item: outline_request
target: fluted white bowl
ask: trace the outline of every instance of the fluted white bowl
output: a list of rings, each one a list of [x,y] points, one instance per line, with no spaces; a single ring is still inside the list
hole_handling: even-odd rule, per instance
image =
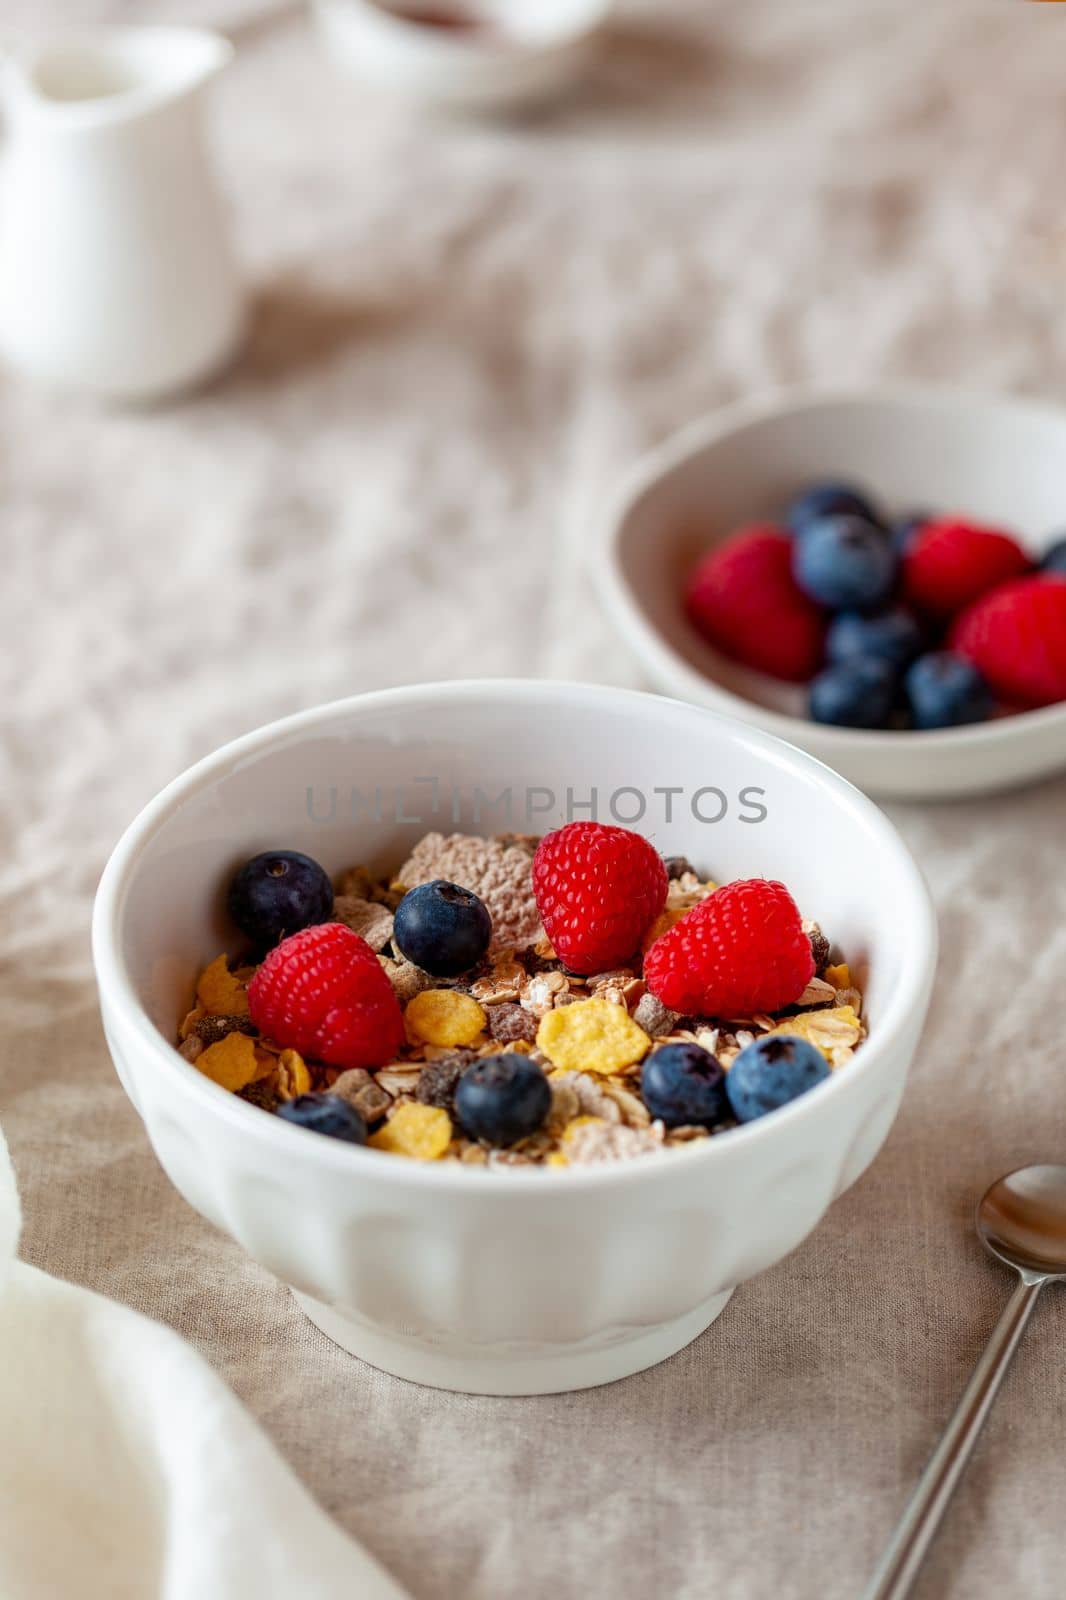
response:
[[[959,512],[1020,534],[1034,555],[1066,530],[1066,410],[1012,397],[983,397],[960,391],[921,386],[834,392],[797,390],[724,408],[688,427],[637,464],[610,504],[591,548],[595,581],[611,618],[660,690],[756,724],[808,750],[868,792],[883,797],[938,798],[1006,789],[1066,769],[1066,702],[956,729],[925,732],[869,731],[819,725],[806,718],[804,686],[781,683],[733,662],[702,640],[683,613],[683,583],[700,555],[742,523],[775,518],[800,487],[823,478],[855,480],[895,511]]]
[[[167,1174],[190,1203],[293,1289],[307,1314],[344,1348],[401,1377],[474,1393],[537,1393],[585,1387],[638,1371],[678,1350],[717,1317],[735,1286],[792,1251],[875,1156],[895,1116],[929,1001],[936,956],[935,920],[921,876],[892,826],[868,799],[810,757],[736,721],[650,695],[578,685],[501,681],[445,684],[369,694],[294,716],[226,746],[172,783],[132,823],[110,858],[95,902],[93,946],[105,1030],[118,1072]],[[237,863],[263,848],[304,849],[332,871],[359,861],[387,871],[428,828],[545,830],[587,810],[594,796],[599,817],[635,825],[666,853],[683,853],[718,879],[759,875],[782,878],[852,961],[865,988],[870,1037],[853,1062],[809,1094],[761,1121],[692,1145],[605,1167],[497,1170],[419,1163],[333,1141],[275,1119],[215,1086],[171,1045],[200,967],[233,939],[225,921],[223,885]]]

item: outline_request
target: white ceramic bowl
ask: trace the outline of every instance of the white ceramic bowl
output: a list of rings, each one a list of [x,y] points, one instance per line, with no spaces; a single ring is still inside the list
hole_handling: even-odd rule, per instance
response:
[[[864,796],[807,756],[736,722],[654,696],[578,685],[503,681],[433,685],[370,694],[295,716],[228,745],[170,785],[132,824],[113,853],[96,898],[93,943],[104,1025],[116,1067],[168,1175],[189,1202],[292,1288],[309,1316],[344,1348],[397,1375],[466,1392],[537,1393],[589,1386],[642,1369],[680,1349],[720,1313],[735,1286],[792,1251],[877,1153],[894,1118],[928,1005],[935,963],[935,921],[921,877],[892,826]],[[310,852],[332,871],[360,860],[387,871],[428,827],[548,829],[566,819],[568,788],[577,807],[595,789],[603,818],[632,818],[640,790],[648,806],[640,827],[665,852],[684,852],[719,878],[766,874],[789,882],[806,914],[817,918],[862,974],[871,1036],[852,1064],[814,1091],[764,1120],[695,1145],[598,1168],[498,1172],[421,1163],[335,1142],[285,1123],[224,1092],[186,1062],[170,1044],[201,965],[227,945],[221,887],[236,864],[253,852],[281,844]]]
[[[474,31],[456,31],[414,23],[369,0],[313,0],[313,10],[325,48],[341,69],[367,87],[386,90],[443,109],[488,111],[526,105],[557,93],[575,79],[585,63],[589,47],[611,9],[611,0],[539,0],[536,5],[509,4],[507,0],[454,0],[455,7],[483,17],[490,26]],[[426,0],[426,8],[451,9],[452,0]]]
[[[875,392],[795,393],[731,407],[689,427],[640,463],[610,507],[593,548],[594,575],[610,617],[662,691],[742,718],[803,747],[871,793],[886,797],[947,797],[1011,787],[1066,768],[1066,703],[942,733],[869,732],[819,726],[802,715],[805,691],[738,666],[704,643],[682,614],[683,582],[699,555],[741,523],[775,517],[800,486],[819,478],[842,477],[867,486],[890,510],[955,510],[1018,533],[1035,553],[1066,526],[1066,412],[1012,398],[986,399],[931,388]]]

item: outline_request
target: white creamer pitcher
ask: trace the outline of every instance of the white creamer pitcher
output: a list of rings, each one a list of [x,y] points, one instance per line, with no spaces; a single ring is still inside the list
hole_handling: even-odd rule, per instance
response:
[[[5,138],[0,155],[0,355],[34,378],[120,400],[151,400],[194,384],[219,368],[234,352],[243,328],[243,299],[199,126],[200,89],[232,58],[232,46],[218,35],[187,28],[137,27],[93,30],[10,55],[2,70]]]

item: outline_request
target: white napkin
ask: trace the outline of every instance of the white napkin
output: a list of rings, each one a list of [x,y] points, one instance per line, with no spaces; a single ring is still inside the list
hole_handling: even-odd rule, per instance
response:
[[[0,1131],[0,1597],[9,1600],[268,1600],[403,1600],[404,1592],[317,1507],[247,1413],[205,1363],[175,1333],[99,1295],[58,1280],[15,1259],[20,1219],[14,1172]]]

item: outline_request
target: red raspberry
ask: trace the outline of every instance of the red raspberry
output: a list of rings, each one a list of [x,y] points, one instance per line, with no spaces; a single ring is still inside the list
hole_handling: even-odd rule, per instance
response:
[[[626,961],[637,950],[643,933],[664,908],[668,887],[667,871],[661,856],[647,840],[630,830],[590,821],[575,821],[543,837],[531,863],[534,897],[547,934],[559,958],[575,973],[588,974],[607,970]]]
[[[809,680],[822,664],[825,628],[823,613],[801,592],[792,575],[792,540],[781,529],[767,523],[740,529],[706,555],[691,574],[686,587],[686,609],[690,620],[711,645],[738,662],[787,681]]]
[[[959,519],[941,518],[924,523],[909,540],[903,559],[903,582],[906,598],[917,608],[935,617],[951,617],[991,588],[1031,570],[1032,562],[1016,541],[1007,534]]]
[[[954,649],[971,659],[998,695],[1020,706],[1034,707],[1066,700],[1066,579],[1047,575],[1010,581],[978,600],[956,621],[950,641]]]
[[[697,904],[653,944],[645,957],[644,976],[649,988],[666,1006],[681,1013],[730,1018],[775,1011],[796,1001],[815,972],[810,938],[802,929],[800,913],[788,890],[779,882],[754,878],[728,883]]]
[[[251,1018],[261,1033],[279,1045],[326,1064],[346,1068],[376,1068],[394,1059],[406,1039],[401,1009],[387,975],[367,942],[342,923],[326,923],[309,927],[283,940],[269,953],[247,987]]]

